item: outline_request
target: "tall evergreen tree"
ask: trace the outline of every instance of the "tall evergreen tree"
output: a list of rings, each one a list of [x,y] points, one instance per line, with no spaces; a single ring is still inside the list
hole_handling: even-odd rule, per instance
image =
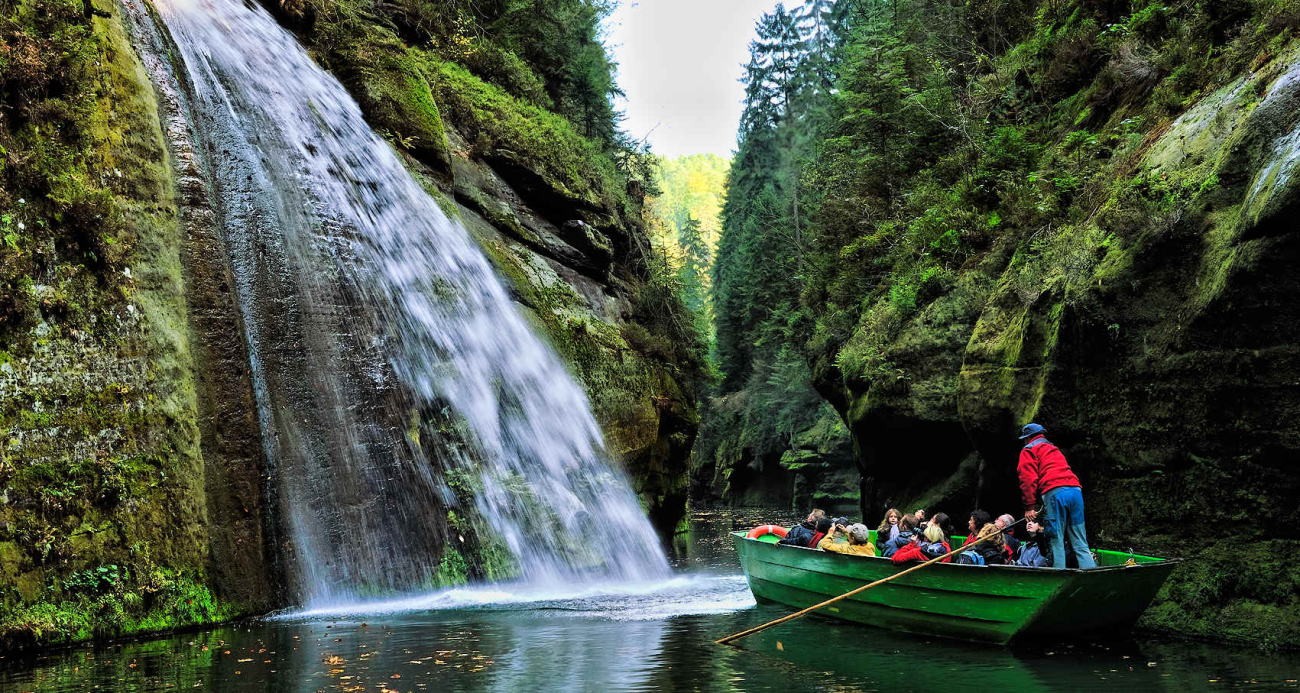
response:
[[[741,120],[738,150],[730,173],[714,280],[714,305],[717,316],[719,365],[722,372],[724,393],[744,387],[756,357],[768,358],[783,346],[780,334],[798,311],[799,279],[802,271],[808,211],[802,201],[800,178],[804,162],[812,155],[818,121],[831,92],[830,72],[841,14],[832,0],[812,0],[792,13],[781,4],[758,22],[745,71],[746,101]]]

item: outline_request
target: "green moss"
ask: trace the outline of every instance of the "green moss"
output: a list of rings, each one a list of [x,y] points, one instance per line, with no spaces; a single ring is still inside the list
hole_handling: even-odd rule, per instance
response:
[[[410,152],[423,162],[440,171],[449,171],[451,166],[446,134],[437,103],[420,67],[422,58],[419,50],[406,48],[394,37],[381,30],[372,28],[358,35],[350,45],[336,50],[330,55],[330,65],[359,103],[368,121],[376,131],[387,136],[394,145]]]
[[[439,564],[434,577],[436,587],[450,587],[465,584],[469,581],[469,567],[462,555],[453,546],[448,546]]]
[[[216,599],[206,585],[202,576],[161,569],[145,570],[144,574],[132,576],[130,570],[113,565],[73,574],[56,588],[51,586],[51,598],[8,609],[0,617],[0,645],[14,646],[67,644],[94,638],[118,637],[140,633],[164,632],[181,628],[219,623],[246,613],[246,609]]]
[[[425,70],[438,101],[477,152],[516,163],[539,174],[556,193],[582,205],[621,211],[626,201],[614,163],[596,143],[578,134],[567,119],[515,98],[500,88],[481,80],[456,63],[438,61],[429,56],[425,64]]]
[[[1176,570],[1160,591],[1154,604],[1142,617],[1139,626],[1181,635],[1240,642],[1264,648],[1290,646],[1300,641],[1300,605],[1295,604],[1294,596],[1300,589],[1300,571],[1286,559],[1300,549],[1300,541],[1272,540],[1245,543],[1233,540],[1215,544],[1197,553]]]
[[[489,581],[496,582],[505,581],[518,578],[522,575],[522,571],[517,560],[502,541],[498,537],[493,537],[487,544],[481,547],[478,553],[478,564],[484,578]]]

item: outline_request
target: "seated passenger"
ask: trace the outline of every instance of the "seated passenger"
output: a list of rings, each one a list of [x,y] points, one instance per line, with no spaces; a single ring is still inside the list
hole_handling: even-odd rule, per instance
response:
[[[968,521],[968,535],[962,546],[972,544],[977,538],[978,533],[981,528],[992,521],[990,515],[984,511],[977,509],[970,513]]]
[[[777,544],[805,547],[812,546],[811,541],[817,530],[817,522],[825,517],[825,512],[820,509],[814,509],[808,516],[805,521],[791,528],[785,537],[778,541]]]
[[[829,534],[835,524],[831,519],[823,517],[816,522],[816,531],[811,539],[809,540],[808,547],[813,548],[817,548],[820,542]]]
[[[988,537],[988,541],[982,541],[972,548],[959,555],[954,562],[965,564],[988,565],[1000,565],[1008,563],[1005,545],[1001,540],[1001,534],[996,525],[990,522],[982,527],[980,531],[972,535],[963,546],[974,544],[979,540]]]
[[[1006,531],[1003,535],[1008,551],[1008,557],[1014,557],[1019,552],[1022,542],[1014,536],[1013,531]],[[1011,514],[1005,514],[998,517],[995,522],[998,528],[1004,530],[1014,525],[1015,520]]]
[[[891,508],[886,513],[877,530],[876,542],[878,546],[883,549],[885,543],[897,537],[899,530],[898,524],[902,517],[901,511]]]
[[[1052,554],[1050,546],[1050,541],[1043,530],[1043,527],[1036,522],[1031,520],[1026,523],[1028,538],[1023,544],[1020,554],[1016,561],[1017,565],[1033,567],[1051,567],[1051,560]]]
[[[938,512],[927,522],[927,526],[933,525],[939,527],[942,532],[944,542],[947,542],[952,533],[952,527],[951,520],[946,513]]]
[[[983,557],[985,565],[1007,564],[1006,544],[1003,540],[1003,535],[995,524],[989,523],[983,526],[978,534],[978,539],[986,539],[971,551],[978,553]]]
[[[901,548],[891,556],[891,561],[896,564],[901,564],[911,561],[927,561],[944,556],[951,551],[940,525],[930,524],[918,539]],[[951,561],[951,558],[945,558],[942,562],[946,563]]]
[[[831,535],[821,541],[817,547],[826,551],[850,555],[867,556],[876,556],[875,546],[870,542],[869,528],[859,523],[846,527],[840,525],[833,528]],[[840,535],[847,535],[847,541],[841,540]]]
[[[890,557],[901,548],[909,543],[917,533],[918,521],[916,517],[912,515],[906,515],[899,521],[898,526],[899,530],[897,536],[890,540],[884,543],[883,549],[880,555],[886,557]]]
[[[943,556],[951,551],[947,536],[940,525],[930,524],[924,531],[922,540],[918,543],[924,558],[927,560]],[[942,562],[949,562],[949,559]]]

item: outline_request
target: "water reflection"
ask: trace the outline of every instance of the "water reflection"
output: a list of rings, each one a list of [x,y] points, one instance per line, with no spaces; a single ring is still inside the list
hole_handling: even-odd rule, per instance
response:
[[[714,639],[789,613],[782,606],[754,605],[727,544],[715,540],[735,523],[753,523],[750,517],[714,515],[696,517],[694,537],[686,537],[677,559],[685,576],[652,586],[565,594],[511,593],[506,585],[415,599],[408,610],[381,614],[294,616],[168,638],[59,652],[27,659],[0,659],[0,691],[139,691],[190,690],[313,693],[317,691],[629,691],[692,690],[869,691],[1000,690],[1196,690],[1218,686],[1259,690],[1296,689],[1300,658],[1295,653],[1267,654],[1224,646],[1146,638],[1075,644],[1031,643],[1011,650],[896,634],[811,616],[747,638],[740,649],[714,646]]]

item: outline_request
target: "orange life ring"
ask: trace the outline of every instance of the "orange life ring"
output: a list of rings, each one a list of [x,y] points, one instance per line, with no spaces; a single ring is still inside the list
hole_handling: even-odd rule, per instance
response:
[[[774,534],[780,537],[786,537],[788,530],[780,526],[768,524],[756,527],[749,532],[746,536],[750,539],[755,539],[767,534]]]

